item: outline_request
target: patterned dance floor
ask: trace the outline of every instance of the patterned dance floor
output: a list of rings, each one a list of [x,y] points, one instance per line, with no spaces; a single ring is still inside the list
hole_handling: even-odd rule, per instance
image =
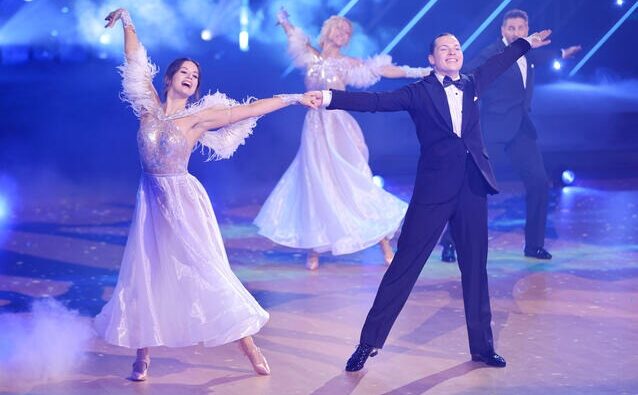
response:
[[[235,343],[209,349],[200,345],[180,349],[160,348],[151,350],[150,380],[139,384],[128,380],[134,351],[112,346],[93,336],[87,341],[83,356],[68,369],[46,379],[32,371],[33,377],[0,373],[0,393],[59,394],[423,394],[638,394],[638,193],[638,179],[582,180],[575,186],[553,191],[546,247],[555,257],[550,262],[523,258],[524,197],[519,183],[502,183],[503,193],[489,199],[490,249],[488,266],[496,350],[507,359],[508,367],[496,370],[470,361],[469,357],[458,266],[440,261],[440,248],[435,250],[424,269],[383,350],[356,375],[344,372],[345,362],[357,344],[360,329],[385,269],[380,249],[376,247],[347,256],[321,256],[319,271],[306,271],[304,252],[277,246],[258,236],[252,222],[261,204],[253,198],[222,199],[211,195],[234,272],[272,317],[255,339],[268,359],[273,373],[268,377],[257,377]],[[80,321],[89,324],[109,297],[115,283],[133,208],[136,187],[129,185],[91,187],[66,185],[56,190],[26,191],[0,229],[0,357],[10,355],[14,341],[2,340],[2,328],[19,319],[27,329],[33,302],[51,296],[78,314]],[[409,182],[389,181],[388,189],[406,199],[410,194]],[[34,370],[40,369],[38,343],[27,349],[35,356]],[[47,341],[54,345],[59,335],[51,330]]]

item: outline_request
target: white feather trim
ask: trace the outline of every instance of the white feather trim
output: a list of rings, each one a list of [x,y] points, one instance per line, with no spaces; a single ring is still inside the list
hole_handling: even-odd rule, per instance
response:
[[[118,67],[118,69],[122,77],[122,90],[120,94],[121,100],[129,103],[138,119],[146,112],[153,112],[159,109],[159,105],[156,94],[152,85],[152,81],[154,77],[158,72],[158,68],[150,60],[144,47],[140,45],[131,58],[125,61],[123,65]]]
[[[293,64],[297,67],[303,68],[304,67],[316,60],[316,55],[310,47],[309,44],[309,39],[303,30],[298,27],[293,27],[288,35],[288,52],[292,58]]]
[[[355,67],[349,68],[346,77],[346,84],[358,88],[365,88],[375,84],[381,79],[380,71],[382,67],[392,65],[392,59],[390,55],[384,54],[380,54],[366,60]]]
[[[245,139],[251,135],[260,117],[251,117],[246,119],[232,123],[214,131],[208,131],[203,134],[198,141],[196,148],[199,147],[202,153],[207,155],[207,161],[214,160],[227,159],[231,157],[240,145],[245,144]],[[250,103],[256,99],[248,98],[243,104],[218,91],[213,94],[207,94],[197,102],[188,107],[185,111],[175,115],[174,117],[182,117],[190,115],[209,108],[230,108]]]

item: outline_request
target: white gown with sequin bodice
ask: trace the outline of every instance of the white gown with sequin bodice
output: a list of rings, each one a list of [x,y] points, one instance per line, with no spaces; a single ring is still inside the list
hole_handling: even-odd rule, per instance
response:
[[[385,237],[392,237],[399,228],[407,209],[406,203],[374,184],[368,162],[368,151],[360,128],[352,116],[344,110],[308,110],[303,127],[300,147],[295,158],[264,204],[254,222],[258,226],[260,234],[279,244],[297,248],[312,249],[319,252],[329,251],[336,255],[356,252],[377,243]],[[388,55],[380,55],[363,62],[357,62],[347,58],[322,58],[308,47],[308,38],[296,27],[289,36],[289,51],[296,65],[306,70],[305,83],[308,90],[343,89],[347,86],[364,87],[372,85],[380,79],[379,68],[392,63]]]
[[[211,346],[223,344],[257,333],[270,317],[243,286],[230,267],[214,212],[207,194],[202,185],[187,170],[188,161],[194,147],[173,121],[205,108],[234,106],[240,104],[220,93],[205,96],[202,100],[176,115],[165,116],[151,84],[157,69],[148,60],[144,49],[140,48],[133,59],[120,68],[123,76],[123,97],[142,121],[137,138],[143,172],[137,195],[137,200],[116,286],[110,299],[95,319],[96,330],[108,343],[131,348],[165,345],[173,347],[193,345],[201,342]],[[251,118],[228,126],[220,130],[206,132],[197,143],[208,152],[210,158],[228,158],[251,132],[257,119]]]

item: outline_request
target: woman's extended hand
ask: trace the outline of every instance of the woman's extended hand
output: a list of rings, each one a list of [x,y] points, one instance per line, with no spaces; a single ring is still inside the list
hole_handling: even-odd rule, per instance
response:
[[[122,18],[122,14],[125,10],[123,8],[119,8],[109,13],[105,19],[107,22],[105,26],[105,28],[112,28],[116,23],[116,22]]]

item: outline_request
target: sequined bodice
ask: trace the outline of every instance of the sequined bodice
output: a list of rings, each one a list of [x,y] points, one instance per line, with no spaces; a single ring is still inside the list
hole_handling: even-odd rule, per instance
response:
[[[325,59],[316,55],[314,61],[307,65],[305,80],[306,88],[310,90],[319,90],[330,89],[345,90],[346,83],[345,83],[348,67],[352,65],[344,58],[329,58]]]
[[[141,125],[137,136],[138,148],[140,156],[140,160],[144,171],[153,174],[179,174],[187,172],[187,167],[192,148],[184,135],[170,119],[165,119],[154,117],[148,117]]]

